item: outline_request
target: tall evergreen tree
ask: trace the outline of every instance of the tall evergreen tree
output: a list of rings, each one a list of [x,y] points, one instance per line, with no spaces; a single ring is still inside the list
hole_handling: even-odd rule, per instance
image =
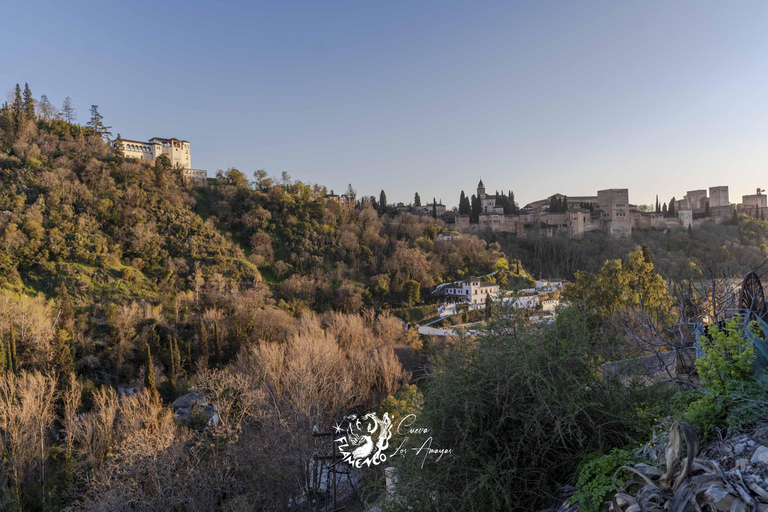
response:
[[[468,205],[465,204],[466,200],[466,197],[464,191],[462,190],[460,195],[459,204],[459,214],[462,215],[466,215],[469,213],[468,209]]]
[[[35,111],[35,101],[33,97],[30,89],[27,82],[25,86],[23,94],[23,105],[25,116],[28,120],[36,120]]]
[[[710,205],[708,200],[705,204],[705,208],[704,215],[706,217],[710,217]]]
[[[668,213],[670,217],[675,217],[676,215],[676,200],[674,196],[670,201],[668,209]]]
[[[77,119],[76,110],[73,105],[71,97],[66,97],[63,103],[62,110],[62,114],[67,123],[71,124]]]
[[[14,94],[14,99],[11,108],[13,115],[16,132],[20,129],[23,122],[25,113],[21,90],[18,82],[15,87]]]
[[[414,198],[414,206],[419,207],[421,206],[421,200],[418,192],[416,192]]]
[[[93,129],[94,133],[103,137],[108,140],[112,134],[110,130],[113,127],[109,126],[105,126],[103,123],[103,117],[98,111],[98,105],[91,105],[91,119],[88,121],[87,126]]]
[[[656,196],[655,209],[656,214],[661,212],[660,201],[659,203],[658,193]]]
[[[481,201],[477,196],[473,194],[471,198],[470,220],[475,223],[479,221],[479,216],[482,210],[482,206]]]
[[[387,198],[384,190],[382,189],[380,193],[379,200],[379,206],[378,210],[380,214],[386,212],[387,208]]]
[[[145,387],[151,395],[153,401],[159,401],[159,394],[157,389],[152,357],[149,344],[145,342],[146,352],[145,384]]]
[[[437,216],[437,203],[435,198],[433,196],[432,213],[432,215],[436,220]]]
[[[115,161],[118,166],[122,164],[125,158],[122,140],[120,133],[118,133],[116,138],[113,144],[113,153]]]

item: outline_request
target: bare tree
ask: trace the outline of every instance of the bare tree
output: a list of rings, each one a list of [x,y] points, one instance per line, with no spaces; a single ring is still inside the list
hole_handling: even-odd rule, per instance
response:
[[[62,109],[62,113],[64,118],[67,122],[71,124],[73,122],[77,119],[76,110],[72,105],[72,101],[70,97],[66,97],[63,103]]]

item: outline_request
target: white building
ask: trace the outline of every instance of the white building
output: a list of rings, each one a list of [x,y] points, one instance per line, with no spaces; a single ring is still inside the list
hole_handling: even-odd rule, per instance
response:
[[[461,281],[444,284],[437,287],[433,293],[436,295],[443,295],[445,298],[454,302],[467,302],[472,305],[477,304],[484,304],[488,299],[497,300],[499,295],[499,285],[491,282],[482,282],[477,277],[472,277]]]
[[[158,137],[154,137],[148,141],[140,141],[128,139],[121,139],[123,152],[125,157],[147,162],[154,163],[160,155],[166,155],[169,159],[173,167],[179,167],[183,169],[185,178],[202,179],[208,178],[206,171],[192,169],[191,160],[190,143],[185,140],[180,140],[173,138],[168,139]]]

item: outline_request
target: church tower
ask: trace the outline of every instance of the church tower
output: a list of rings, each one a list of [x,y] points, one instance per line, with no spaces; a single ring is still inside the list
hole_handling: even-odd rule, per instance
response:
[[[482,178],[479,182],[477,190],[477,196],[481,201],[485,196],[485,187],[483,183]]]

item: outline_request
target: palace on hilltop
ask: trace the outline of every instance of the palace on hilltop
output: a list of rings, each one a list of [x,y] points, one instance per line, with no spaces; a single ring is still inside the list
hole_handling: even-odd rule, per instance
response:
[[[719,223],[738,212],[761,218],[768,218],[768,197],[759,187],[755,194],[744,195],[740,204],[730,203],[728,186],[717,186],[704,189],[688,191],[681,199],[674,199],[673,204],[656,209],[650,205],[634,205],[629,202],[629,190],[625,188],[614,188],[597,191],[596,195],[580,196],[557,194],[527,204],[521,208],[514,206],[513,213],[505,213],[505,207],[498,203],[505,198],[487,193],[484,183],[480,180],[473,200],[479,203],[479,212],[472,215],[460,212],[455,208],[441,216],[449,228],[459,232],[497,231],[514,233],[518,236],[526,236],[530,233],[546,236],[564,236],[572,238],[582,238],[586,232],[601,231],[617,238],[630,238],[633,229],[655,229],[696,228],[707,222]]]
[[[121,139],[122,150],[125,157],[141,161],[153,163],[161,155],[166,155],[169,159],[173,167],[178,167],[182,169],[185,179],[194,182],[199,182],[204,185],[207,178],[207,171],[192,169],[191,164],[191,160],[190,145],[189,141],[172,138],[168,138],[153,137],[148,142],[128,139]]]

